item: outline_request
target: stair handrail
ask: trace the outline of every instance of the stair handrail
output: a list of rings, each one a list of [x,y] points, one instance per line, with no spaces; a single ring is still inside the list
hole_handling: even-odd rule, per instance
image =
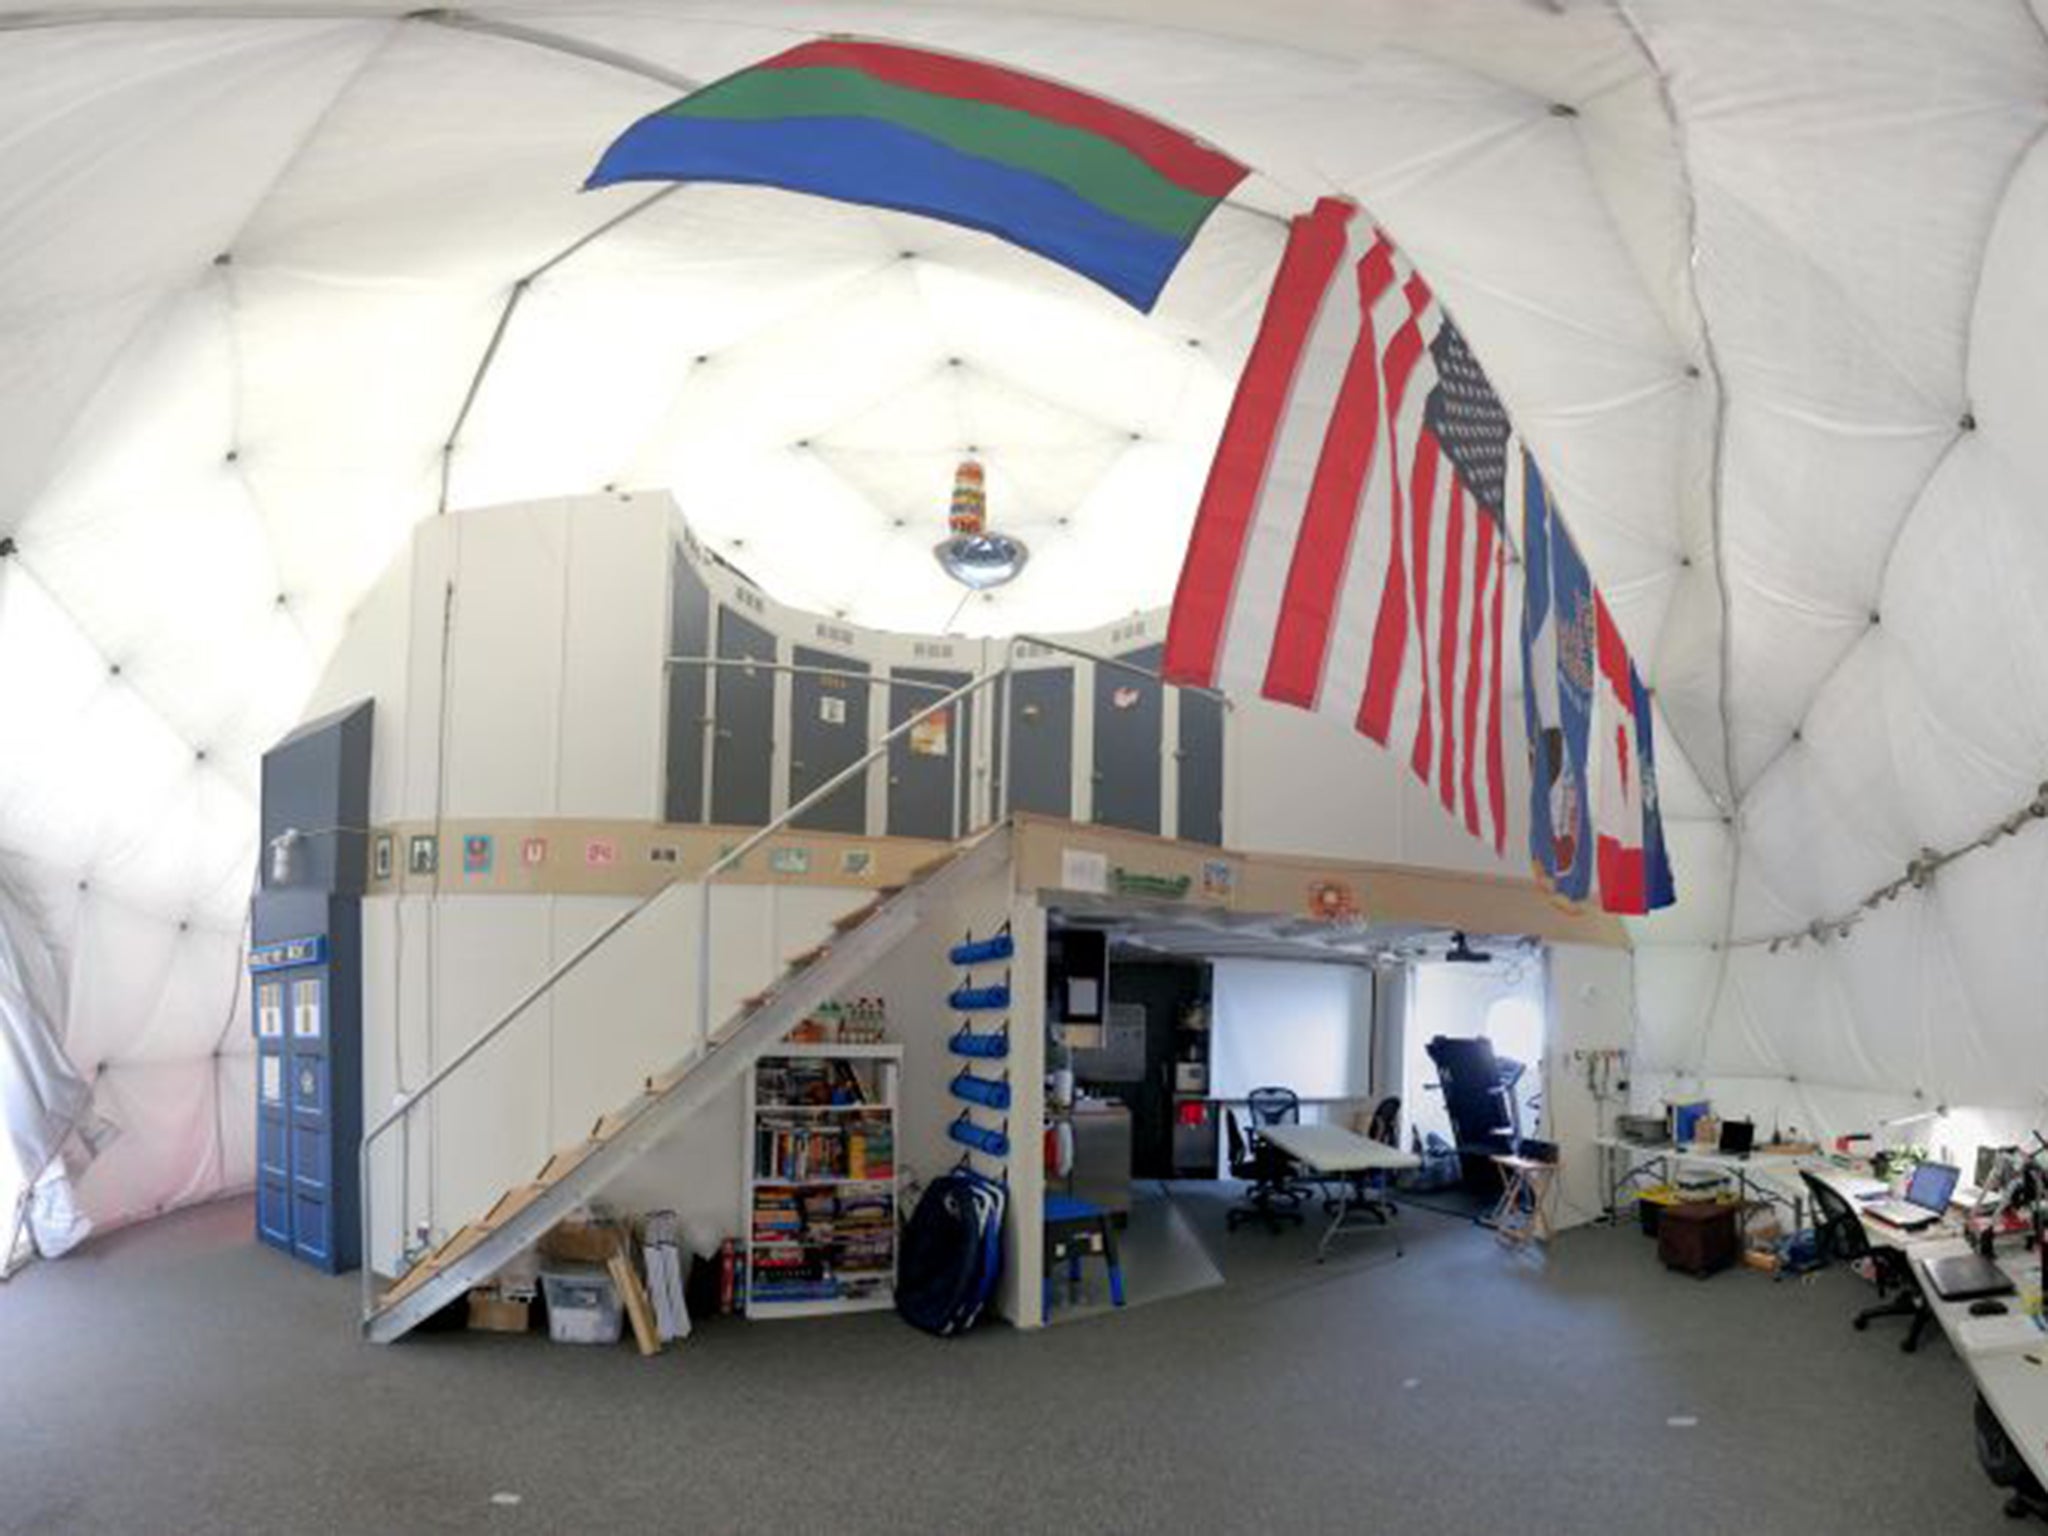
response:
[[[706,1052],[714,1048],[710,1010],[711,915],[712,881],[738,865],[749,853],[789,827],[791,821],[828,797],[887,753],[897,739],[909,733],[916,725],[989,686],[1008,674],[1014,657],[1015,641],[1006,645],[1003,663],[988,669],[909,716],[878,739],[869,750],[768,823],[725,852],[702,872],[696,883],[699,889],[698,1019],[700,1039]],[[955,826],[955,837],[965,835],[970,828]],[[971,809],[962,814],[971,820]]]
[[[553,968],[419,1086],[405,1095],[363,1133],[358,1158],[363,1318],[375,1315],[377,1296],[372,1244],[374,1231],[371,1161],[372,1146],[389,1130],[406,1119],[451,1076],[499,1036],[613,936],[685,881],[680,871],[654,891],[606,923]],[[865,754],[708,865],[695,881],[701,892],[697,1037],[707,1054],[713,1047],[710,1017],[710,922],[711,882],[816,804],[864,771],[915,725],[996,681],[1007,673],[1015,649],[1012,641],[1000,666],[992,667],[912,715],[881,737]]]

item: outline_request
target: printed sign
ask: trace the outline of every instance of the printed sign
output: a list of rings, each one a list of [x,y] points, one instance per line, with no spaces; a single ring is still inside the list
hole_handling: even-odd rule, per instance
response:
[[[873,870],[873,854],[870,849],[846,849],[841,856],[841,872],[850,875],[867,875]]]
[[[327,938],[324,934],[266,943],[251,949],[248,962],[250,970],[257,972],[302,966],[326,964],[328,956]]]
[[[848,717],[847,702],[844,698],[828,694],[821,694],[819,698],[819,716],[823,723],[836,726],[844,726]]]
[[[537,867],[545,862],[548,856],[548,843],[545,838],[531,837],[523,840],[521,847],[521,862],[524,867],[531,868]]]
[[[395,838],[389,834],[381,834],[375,840],[373,858],[373,878],[378,881],[389,881],[393,875],[395,855]]]
[[[437,872],[438,864],[438,839],[432,835],[415,835],[409,840],[408,855],[408,872],[417,876],[430,876]]]
[[[587,841],[585,851],[585,860],[588,867],[608,867],[616,864],[618,857],[617,844],[610,838],[594,838]]]
[[[1078,892],[1107,894],[1109,886],[1109,866],[1107,854],[1077,849],[1062,849],[1060,888]]]
[[[261,1058],[260,1075],[260,1090],[262,1099],[267,1103],[277,1104],[283,1101],[283,1084],[282,1079],[283,1061],[281,1055],[267,1054]]]
[[[492,871],[494,860],[494,844],[492,836],[485,834],[472,834],[463,837],[463,874],[470,877],[487,875]]]
[[[1200,874],[1200,893],[1205,901],[1227,901],[1234,893],[1234,866],[1224,860],[1208,860],[1203,863]]]
[[[669,864],[679,863],[679,849],[673,845],[656,844],[649,848],[649,862]]]
[[[951,708],[948,706],[925,716],[912,725],[907,737],[910,752],[915,755],[934,757],[946,757],[950,751]]]
[[[1111,703],[1113,708],[1119,711],[1126,711],[1136,708],[1141,701],[1142,695],[1137,686],[1121,685],[1114,688],[1111,695]]]
[[[769,865],[771,872],[788,875],[808,874],[811,867],[811,853],[807,847],[776,847],[769,851]]]
[[[1184,897],[1192,883],[1191,878],[1185,875],[1169,876],[1129,870],[1117,866],[1112,872],[1113,884],[1118,894],[1173,899]]]

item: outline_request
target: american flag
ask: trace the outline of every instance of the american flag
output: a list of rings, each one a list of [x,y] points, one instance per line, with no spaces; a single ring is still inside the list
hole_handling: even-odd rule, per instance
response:
[[[1519,513],[1519,449],[1502,406],[1461,336],[1420,274],[1351,202],[1327,198],[1296,220],[1212,465],[1176,593],[1163,666],[1169,679],[1250,693],[1349,720],[1375,742],[1406,752],[1413,770],[1473,835],[1505,849],[1508,789],[1502,735],[1506,533]]]

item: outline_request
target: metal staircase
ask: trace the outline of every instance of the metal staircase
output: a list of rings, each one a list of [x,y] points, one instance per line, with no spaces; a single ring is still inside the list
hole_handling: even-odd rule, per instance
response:
[[[488,1210],[417,1261],[392,1287],[367,1305],[362,1330],[371,1342],[390,1343],[495,1274],[711,1099],[738,1081],[762,1052],[771,1048],[817,1006],[847,989],[921,924],[931,903],[1009,857],[1009,828],[1000,825],[915,871],[907,884],[838,919],[827,942],[792,957],[769,990],[751,997],[688,1058],[647,1079],[640,1094],[599,1119],[584,1142],[555,1152],[528,1183],[507,1190]]]

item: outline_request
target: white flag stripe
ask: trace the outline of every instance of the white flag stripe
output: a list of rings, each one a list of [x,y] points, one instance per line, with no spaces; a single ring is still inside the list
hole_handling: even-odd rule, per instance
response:
[[[1219,685],[1227,691],[1256,697],[1262,687],[1293,556],[1323,440],[1361,320],[1355,265],[1374,235],[1371,223],[1355,215],[1348,229],[1346,252],[1333,270],[1300,361],[1241,562],[1219,669]]]
[[[1388,507],[1391,497],[1392,462],[1385,420],[1387,402],[1383,389],[1379,395],[1380,433],[1371,465],[1362,487],[1356,525],[1339,594],[1339,605],[1325,662],[1320,699],[1322,708],[1350,722],[1356,719],[1362,701],[1385,578],[1392,551]],[[1394,263],[1395,279],[1375,305],[1373,315],[1376,342],[1382,353],[1399,328],[1410,320],[1410,303],[1403,287],[1413,271],[1397,253]]]

